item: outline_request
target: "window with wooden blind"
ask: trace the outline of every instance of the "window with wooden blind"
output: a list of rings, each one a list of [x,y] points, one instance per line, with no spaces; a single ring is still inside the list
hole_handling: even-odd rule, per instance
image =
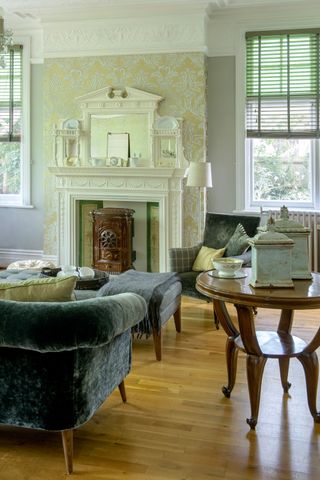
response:
[[[28,142],[27,136],[25,133],[25,123],[24,119],[26,102],[24,98],[27,83],[24,80],[24,68],[25,62],[24,49],[22,45],[13,45],[5,55],[5,66],[0,68],[0,205],[11,206],[28,204],[29,192],[25,193],[29,188],[29,160],[26,146]]]
[[[315,177],[316,160],[318,156],[318,140],[320,132],[319,117],[319,75],[320,71],[319,60],[319,39],[320,29],[273,32],[247,32],[246,37],[246,102],[247,170],[249,177],[249,206],[276,206],[285,203],[293,207],[315,208],[317,202],[316,195],[318,188]]]
[[[247,59],[246,72],[247,123],[247,137],[318,138],[319,132],[319,31],[300,31],[284,33],[247,33],[246,40]]]
[[[9,49],[9,51],[5,56],[5,67],[0,69],[0,142],[20,142],[21,138],[21,124],[22,102],[22,46],[16,46]]]

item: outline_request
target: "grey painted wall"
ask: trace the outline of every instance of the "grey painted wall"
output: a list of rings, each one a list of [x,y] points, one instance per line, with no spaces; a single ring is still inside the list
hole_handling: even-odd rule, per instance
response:
[[[236,195],[235,188],[236,184],[235,141],[235,56],[228,56],[226,57],[212,57],[208,58],[208,154],[208,161],[212,162],[213,188],[207,189],[207,210],[213,212],[231,213],[236,207]]]
[[[43,123],[42,119],[43,115],[42,79],[43,65],[32,65],[31,70],[31,202],[34,207],[33,209],[0,207],[0,248],[11,249],[34,250],[43,250],[43,206],[44,202],[43,181]]]

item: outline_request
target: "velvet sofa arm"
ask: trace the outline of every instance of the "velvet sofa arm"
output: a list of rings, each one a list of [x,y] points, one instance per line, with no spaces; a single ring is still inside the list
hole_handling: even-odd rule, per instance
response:
[[[181,273],[191,271],[194,262],[200,250],[202,243],[197,244],[197,245],[189,247],[173,248],[169,249],[169,272],[176,272]]]
[[[83,348],[92,348],[110,343],[112,339],[141,321],[147,313],[147,306],[145,300],[139,295],[132,293],[125,293],[117,295],[97,298],[80,301],[62,302],[32,302],[0,301],[0,347],[20,348],[42,352],[53,352]]]

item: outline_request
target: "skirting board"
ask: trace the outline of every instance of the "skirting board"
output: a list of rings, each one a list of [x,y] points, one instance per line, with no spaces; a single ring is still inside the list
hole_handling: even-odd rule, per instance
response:
[[[55,256],[43,255],[43,251],[37,250],[31,250],[9,249],[0,249],[0,266],[6,266],[13,262],[20,260],[46,260],[51,261],[57,264],[57,257]]]

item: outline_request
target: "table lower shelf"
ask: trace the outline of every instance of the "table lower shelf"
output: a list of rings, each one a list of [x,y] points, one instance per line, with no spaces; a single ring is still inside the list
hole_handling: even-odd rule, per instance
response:
[[[283,356],[290,357],[295,357],[302,353],[306,346],[306,342],[300,338],[290,334],[273,332],[271,331],[256,331],[256,336],[261,350],[263,355],[268,358],[278,358]],[[246,352],[240,335],[235,339],[235,343],[238,348]]]

